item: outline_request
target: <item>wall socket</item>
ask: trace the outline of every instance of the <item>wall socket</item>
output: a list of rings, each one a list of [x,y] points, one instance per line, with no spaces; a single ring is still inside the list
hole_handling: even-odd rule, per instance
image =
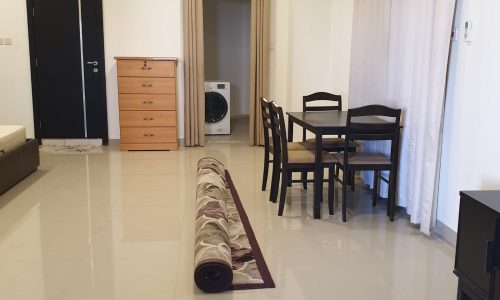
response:
[[[0,38],[0,45],[12,45],[12,38]]]

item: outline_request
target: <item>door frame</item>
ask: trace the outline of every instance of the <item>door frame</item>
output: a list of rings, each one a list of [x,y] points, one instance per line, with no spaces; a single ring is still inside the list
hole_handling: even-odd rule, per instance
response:
[[[40,100],[38,96],[38,86],[37,65],[37,61],[36,57],[37,49],[35,34],[35,28],[34,19],[35,15],[34,0],[26,0],[28,29],[29,47],[30,64],[32,93],[33,113],[35,138],[39,141],[40,145],[42,141],[40,110]],[[99,21],[97,25],[98,29],[98,40],[103,47],[100,50],[102,57],[102,67],[104,74],[100,79],[100,82],[103,88],[103,109],[107,111],[106,78],[105,59],[104,40],[103,19],[102,0],[97,0],[101,8]],[[108,144],[109,140],[107,112],[106,115],[105,126],[103,129],[103,134],[102,138],[103,144]],[[84,75],[81,80],[85,80]]]
[[[32,95],[33,110],[34,126],[35,137],[41,145],[42,140],[41,135],[41,122],[39,112],[38,86],[38,80],[36,62],[36,42],[34,30],[34,0],[26,0],[28,29],[30,63]]]

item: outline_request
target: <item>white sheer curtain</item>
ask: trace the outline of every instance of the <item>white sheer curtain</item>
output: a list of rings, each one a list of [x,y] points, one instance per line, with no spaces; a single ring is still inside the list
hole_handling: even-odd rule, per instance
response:
[[[375,103],[403,109],[403,129],[402,134],[398,189],[398,205],[406,207],[412,223],[421,224],[421,231],[429,235],[433,220],[435,201],[435,184],[440,136],[449,49],[455,4],[455,0],[378,0],[355,0],[355,9],[351,65],[350,100],[349,106],[353,107]],[[369,151],[387,151],[387,145],[380,143],[363,145]],[[367,183],[372,182],[370,174],[362,174]],[[383,186],[382,193],[386,193]]]

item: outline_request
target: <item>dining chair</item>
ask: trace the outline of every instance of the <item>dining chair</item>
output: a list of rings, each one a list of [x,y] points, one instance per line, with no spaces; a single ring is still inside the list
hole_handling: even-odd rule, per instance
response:
[[[261,111],[262,115],[263,128],[264,142],[264,160],[263,173],[262,186],[261,190],[264,191],[266,190],[267,182],[268,178],[269,164],[273,163],[273,160],[270,159],[270,154],[272,154],[273,150],[271,147],[272,143],[270,135],[271,125],[270,120],[269,101],[265,98],[260,98]]]
[[[272,169],[273,173],[271,176],[271,186],[270,201],[276,198],[277,188],[279,182],[276,182],[276,179],[274,175],[274,170],[277,169],[274,165],[275,163],[279,163],[279,160],[275,161],[275,149],[272,134],[270,136],[271,126],[271,121],[270,114],[271,116],[271,108],[270,104],[274,101],[270,101],[263,97],[261,97],[260,100],[261,109],[263,126],[264,144],[264,164],[263,168],[262,191],[266,190],[268,178],[269,168],[269,164],[274,164]],[[287,144],[290,151],[302,150],[309,149],[315,149],[315,146],[304,142],[292,142]],[[270,155],[272,155],[274,159],[270,159]],[[277,175],[279,179],[279,171]]]
[[[281,167],[277,171],[281,171],[281,178],[280,197],[278,215],[282,217],[286,198],[286,193],[289,181],[294,182],[302,182],[302,179],[294,181],[291,178],[293,172],[301,172],[306,171],[313,172],[315,169],[315,153],[314,149],[310,149],[290,151],[286,133],[285,122],[282,108],[274,102],[271,102],[271,124],[273,139],[275,147],[275,158],[279,159]],[[337,162],[336,157],[323,150],[321,159],[323,168],[328,168],[328,203],[330,216],[334,214],[333,208],[334,200],[335,169]]]
[[[309,95],[303,96],[303,112],[320,111],[342,111],[342,99],[341,95],[337,95],[325,92],[317,92]],[[323,145],[323,150],[330,152],[340,152],[344,151],[345,147],[345,140],[340,134],[336,137],[327,137],[322,139]],[[303,141],[315,144],[315,138],[306,139],[306,135],[307,131],[304,127],[303,132]],[[353,142],[349,142],[348,146],[349,152],[355,152],[357,144]],[[327,105],[309,105],[316,103],[321,102],[319,101],[330,103]]]
[[[389,197],[387,207],[387,215],[390,219],[390,221],[394,221],[395,197],[399,151],[399,141],[401,109],[394,109],[381,105],[370,105],[348,110],[346,125],[345,141],[391,141],[391,147],[390,156],[383,153],[366,152],[360,151],[361,152],[350,153],[346,142],[344,153],[337,153],[338,165],[336,173],[336,180],[342,184],[342,221],[346,222],[347,209],[346,205],[347,199],[347,193],[346,183],[348,179],[348,173],[351,171],[374,171],[374,187],[372,203],[375,207],[378,196],[378,188],[381,179],[389,184]],[[373,123],[372,121],[363,120],[363,117],[384,117],[384,122]],[[389,180],[381,176],[381,171],[389,171]],[[339,170],[343,170],[343,178],[339,179]]]
[[[318,111],[342,111],[342,96],[324,92],[317,92],[309,95],[303,96],[303,112]],[[346,140],[340,135],[336,137],[326,137],[322,139],[323,146],[323,150],[332,153],[337,153],[345,150],[345,145]],[[315,144],[315,138],[311,138],[307,139],[307,130],[303,127],[303,141],[308,143]],[[350,141],[349,140],[348,147],[349,152],[356,152],[357,143]],[[352,191],[354,188],[355,172],[349,174]],[[301,177],[303,180],[303,188],[307,189],[306,179],[307,181],[307,173],[303,173]],[[317,105],[314,103],[318,103],[322,101],[322,105]]]

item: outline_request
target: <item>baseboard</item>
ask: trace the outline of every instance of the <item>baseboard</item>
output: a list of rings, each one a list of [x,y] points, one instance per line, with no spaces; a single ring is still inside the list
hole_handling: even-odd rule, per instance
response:
[[[84,145],[99,146],[103,146],[102,139],[47,139],[43,138],[42,141],[42,145],[59,146],[79,146]]]
[[[451,245],[456,246],[457,233],[446,225],[438,220],[437,219],[436,224],[436,225],[433,231],[433,232],[441,237],[446,241],[451,244]]]

